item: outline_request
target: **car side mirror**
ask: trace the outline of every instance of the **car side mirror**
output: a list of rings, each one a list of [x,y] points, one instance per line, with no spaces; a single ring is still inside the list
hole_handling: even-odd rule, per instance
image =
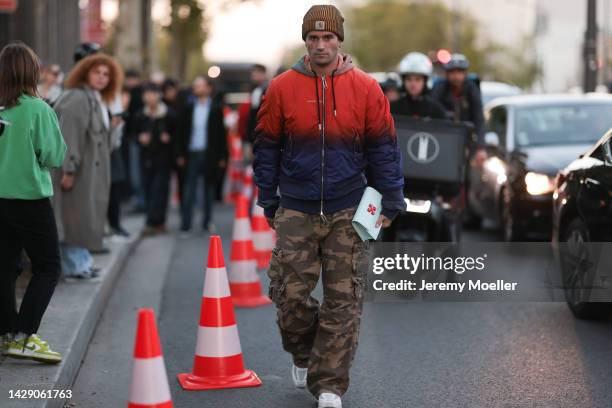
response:
[[[485,144],[489,146],[498,147],[499,147],[500,142],[499,137],[497,133],[492,131],[486,133],[484,139]]]

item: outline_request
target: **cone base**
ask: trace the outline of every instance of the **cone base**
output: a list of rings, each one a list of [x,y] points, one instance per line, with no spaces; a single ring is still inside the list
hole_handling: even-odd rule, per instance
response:
[[[266,305],[272,303],[269,297],[262,294],[261,283],[259,282],[245,283],[230,283],[230,289],[233,303],[235,307],[256,307]]]
[[[232,301],[234,306],[248,308],[253,307],[257,307],[267,305],[273,303],[269,297],[263,295],[259,295],[261,296],[246,298],[240,298],[232,297]]]
[[[206,378],[196,376],[191,373],[178,374],[178,381],[183,389],[192,391],[201,390],[236,388],[256,387],[261,385],[262,383],[256,373],[250,370],[246,370],[242,373],[237,375],[224,377],[210,377]]]
[[[130,402],[128,402],[128,408],[173,408],[173,404],[172,401],[168,401],[163,403],[149,404],[138,404]]]

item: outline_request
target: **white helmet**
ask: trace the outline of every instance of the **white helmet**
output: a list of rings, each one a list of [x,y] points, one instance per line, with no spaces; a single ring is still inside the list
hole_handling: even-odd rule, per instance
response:
[[[403,76],[410,74],[422,75],[428,77],[432,75],[433,69],[432,63],[428,57],[425,54],[417,52],[411,52],[406,55],[401,61],[398,67],[399,74]]]

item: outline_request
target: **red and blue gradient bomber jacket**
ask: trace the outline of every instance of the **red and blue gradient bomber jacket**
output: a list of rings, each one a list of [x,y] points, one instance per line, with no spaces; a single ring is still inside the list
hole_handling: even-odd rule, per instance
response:
[[[318,77],[310,69],[304,56],[289,70],[272,80],[267,90],[258,114],[254,145],[254,165],[255,181],[259,189],[258,204],[263,207],[267,217],[273,217],[278,206],[311,214],[328,214],[358,205],[366,185],[370,185],[383,195],[382,214],[392,219],[405,207],[403,192],[404,181],[394,124],[388,102],[376,80],[354,66],[349,55],[341,55],[338,66],[330,76]]]

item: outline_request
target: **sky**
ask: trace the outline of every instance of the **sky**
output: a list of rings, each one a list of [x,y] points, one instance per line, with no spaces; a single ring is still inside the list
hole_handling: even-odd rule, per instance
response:
[[[275,67],[282,58],[285,50],[292,49],[301,43],[301,29],[302,19],[307,10],[314,4],[331,3],[330,1],[312,0],[262,0],[258,2],[251,2],[233,7],[226,11],[212,11],[211,18],[210,35],[204,49],[207,59],[214,62],[229,61],[241,61],[256,62]]]
[[[284,51],[292,48],[301,43],[301,25],[303,16],[310,7],[315,4],[329,4],[333,3],[340,7],[347,3],[357,3],[361,0],[255,0],[225,8],[221,7],[222,0],[205,0],[204,2],[209,22],[209,36],[203,51],[207,60],[218,62],[255,62],[264,64],[274,69],[282,58]],[[102,7],[103,18],[108,21],[113,20],[118,12],[118,0],[103,0]],[[153,19],[160,21],[167,12],[169,0],[155,0],[153,8]]]
[[[585,0],[438,0],[453,8],[472,13],[481,23],[482,28],[495,39],[517,46],[521,36],[532,32],[536,4],[547,14],[549,23],[547,32],[538,42],[538,54],[545,73],[540,89],[549,92],[564,91],[580,82],[581,47],[584,30]],[[203,49],[207,60],[215,62],[259,62],[274,70],[278,66],[285,52],[301,44],[301,24],[304,13],[314,4],[336,4],[341,10],[365,0],[255,0],[225,8],[220,6],[225,0],[200,0],[206,7],[209,23],[209,37]],[[160,21],[167,13],[169,0],[154,0],[153,18]],[[117,13],[117,0],[103,0],[103,17],[110,21]],[[598,0],[601,28],[606,26],[603,18],[604,4],[608,4],[608,21],[612,22],[612,0]],[[486,3],[491,7],[480,7]]]

